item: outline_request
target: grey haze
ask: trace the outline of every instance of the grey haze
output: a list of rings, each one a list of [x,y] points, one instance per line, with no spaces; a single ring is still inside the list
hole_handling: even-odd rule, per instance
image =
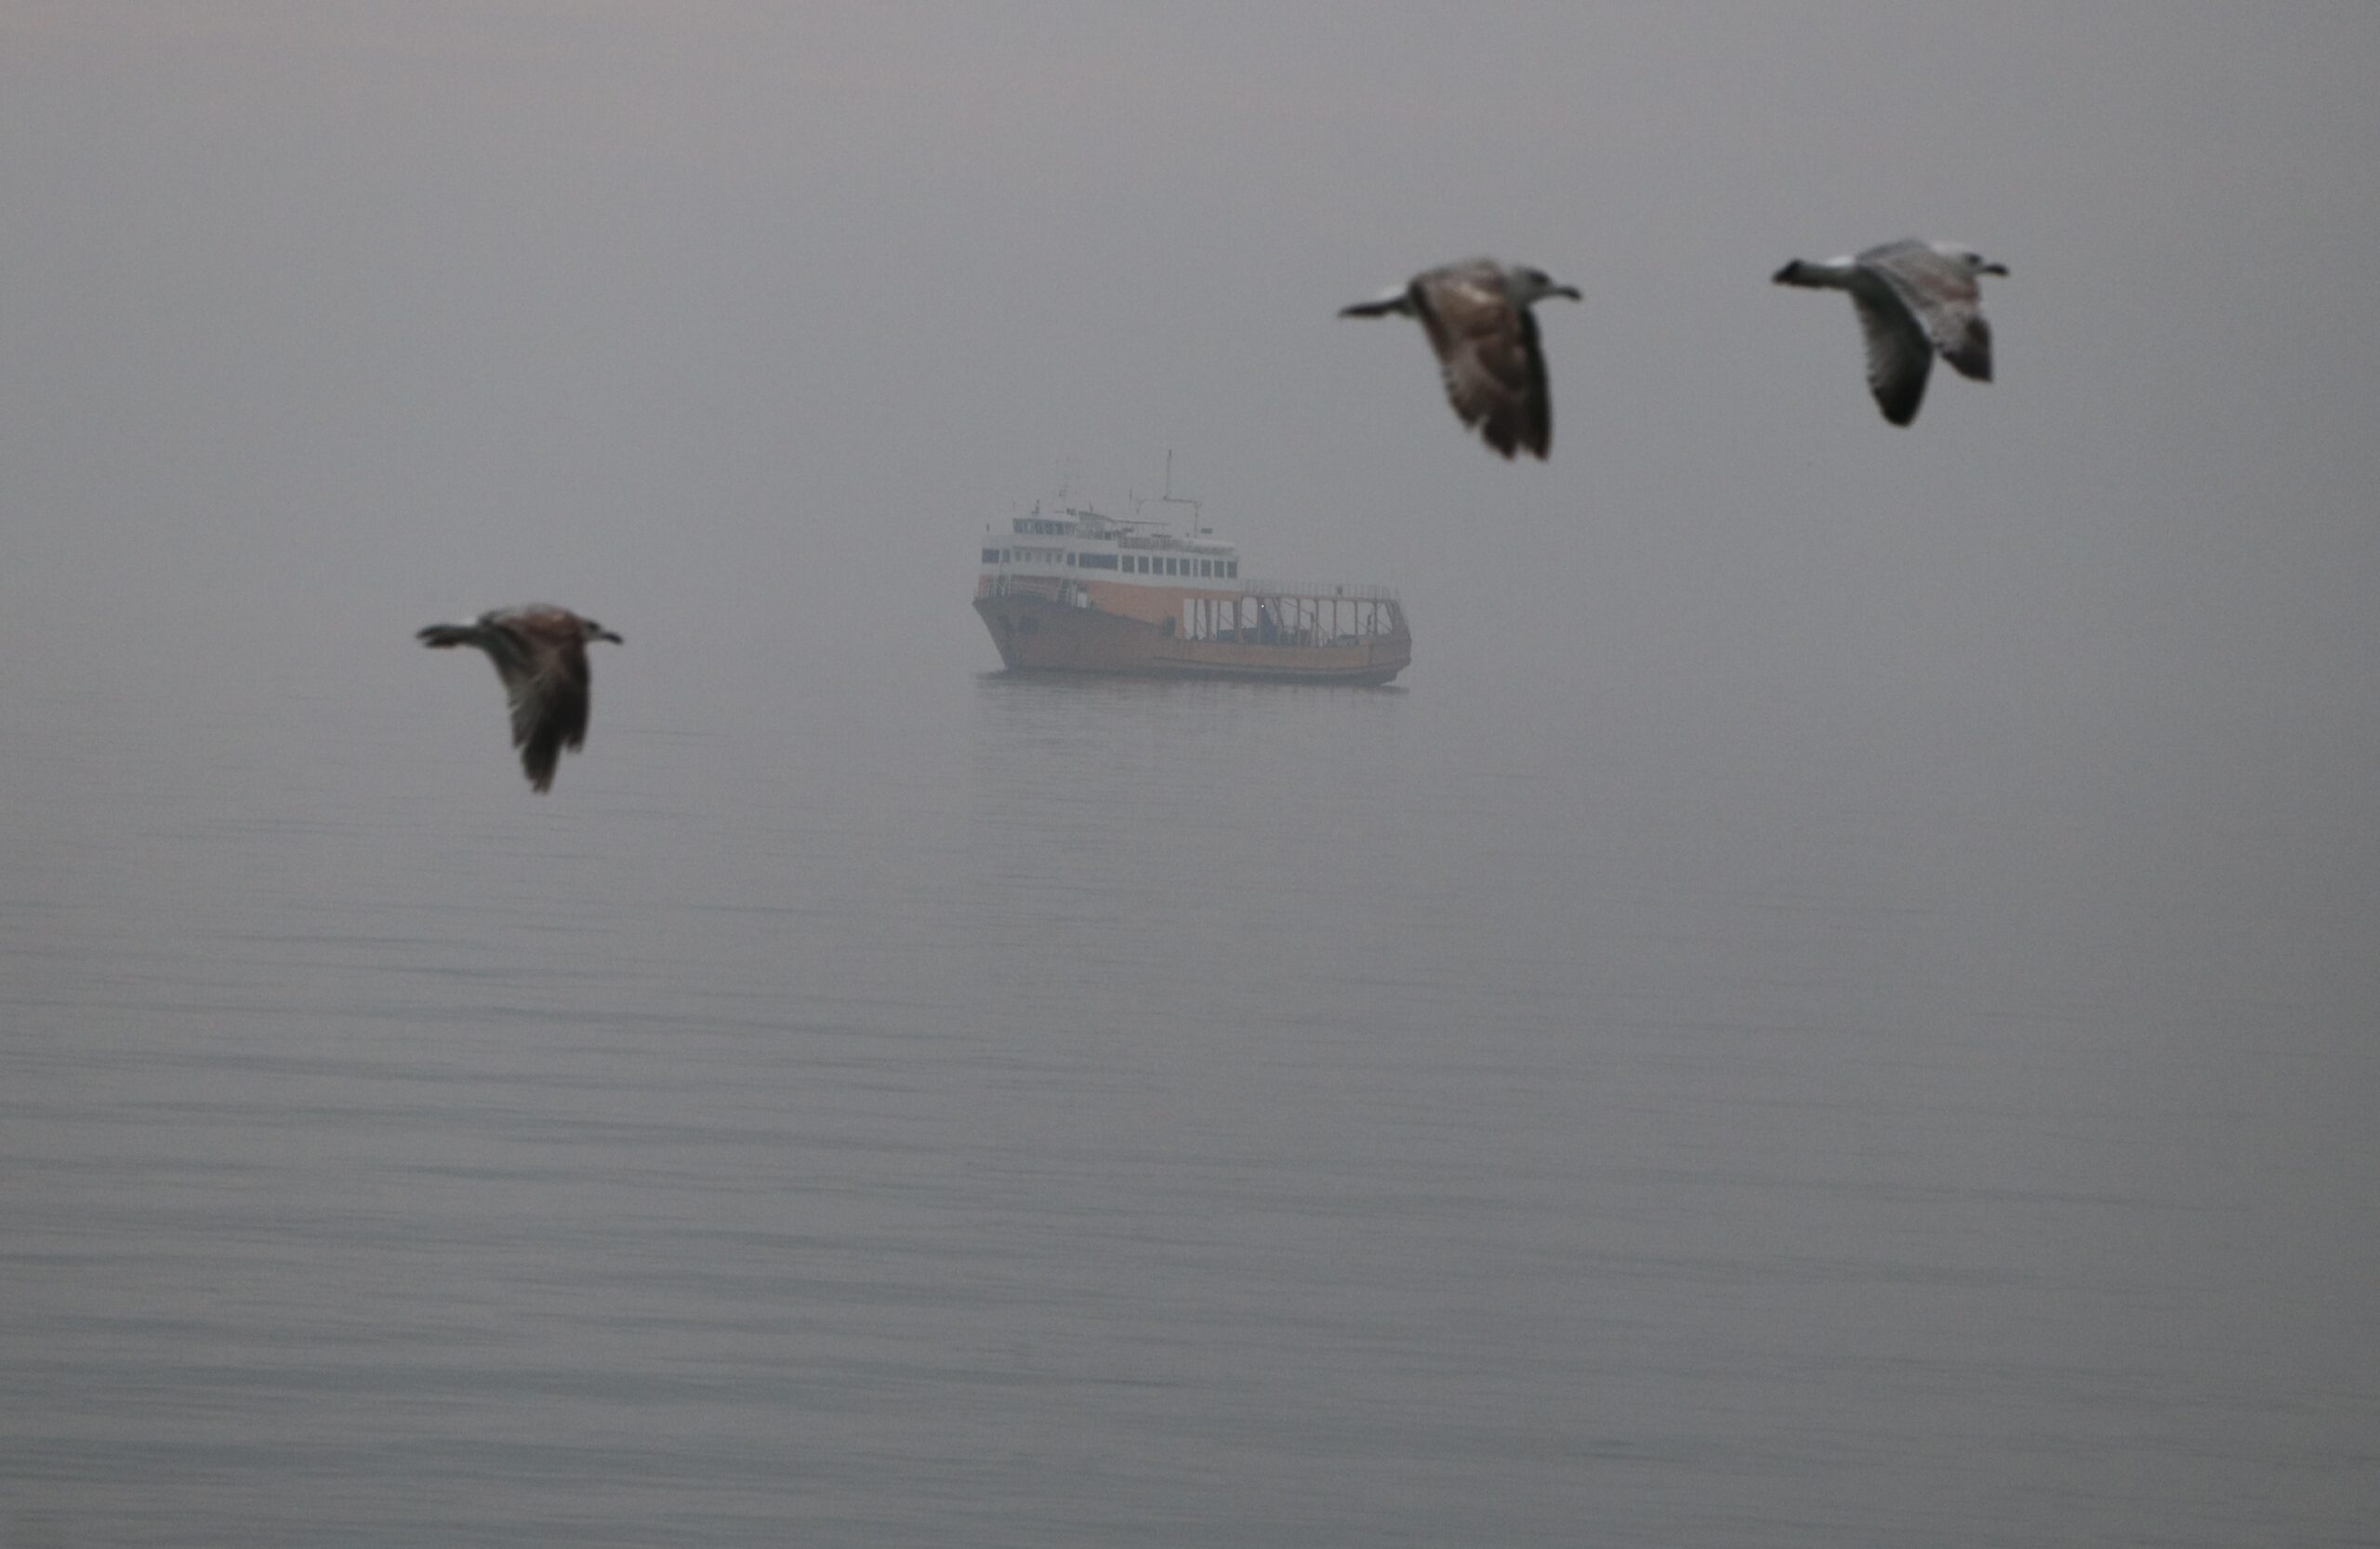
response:
[[[0,1541],[13,1543],[2347,1544],[2380,1521],[2380,630],[2373,254],[2380,250],[2380,11],[2367,5],[853,6],[18,1],[0,8]],[[1263,573],[1400,586],[1416,661],[1389,693],[1058,687],[1005,680],[968,603],[977,536],[1065,486],[1118,515],[1159,490],[1173,480]],[[1458,433],[1413,346],[1333,318],[1354,288],[1477,251],[1526,258],[1583,289],[1549,356],[1561,456],[1507,464]],[[1993,387],[1937,393],[1907,434],[1863,402],[1841,307],[1774,289],[1776,262],[1908,232],[1954,234],[1999,260]],[[536,596],[616,624],[586,751],[541,800],[505,755],[485,679],[414,644],[417,626]]]

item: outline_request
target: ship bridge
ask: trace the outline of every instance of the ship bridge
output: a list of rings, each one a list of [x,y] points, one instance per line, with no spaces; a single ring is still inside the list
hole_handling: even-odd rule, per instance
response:
[[[1088,510],[1067,509],[1055,515],[1037,510],[1012,520],[1012,531],[1004,540],[987,534],[981,558],[985,570],[999,576],[1062,580],[1089,573],[1122,582],[1172,584],[1237,581],[1240,564],[1236,545],[1204,531],[1182,536],[1154,523],[1122,521]]]

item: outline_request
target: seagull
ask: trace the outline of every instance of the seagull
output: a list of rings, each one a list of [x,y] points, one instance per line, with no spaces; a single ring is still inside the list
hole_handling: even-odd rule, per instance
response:
[[[1554,283],[1544,271],[1481,258],[1428,270],[1380,298],[1342,308],[1342,317],[1413,316],[1420,321],[1437,357],[1448,399],[1463,426],[1478,428],[1487,444],[1509,460],[1522,448],[1544,460],[1551,442],[1550,391],[1531,304],[1549,296],[1580,299],[1577,288]]]
[[[1988,382],[1991,377],[1991,332],[1979,309],[1979,274],[2007,275],[2007,268],[1959,245],[1907,239],[1872,247],[1853,257],[1818,263],[1792,260],[1772,276],[1776,284],[1848,291],[1865,336],[1869,383],[1886,420],[1897,426],[1909,426],[1918,412],[1936,350],[1963,376]]]
[[[550,788],[562,749],[582,748],[588,720],[590,672],[585,646],[595,640],[622,643],[622,637],[567,609],[549,604],[527,604],[488,611],[472,623],[431,625],[419,630],[417,638],[430,648],[476,647],[488,654],[508,694],[514,743],[534,789],[543,794]]]

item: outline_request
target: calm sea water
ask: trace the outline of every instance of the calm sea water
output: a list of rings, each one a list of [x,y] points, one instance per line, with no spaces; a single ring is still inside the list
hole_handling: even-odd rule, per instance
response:
[[[540,801],[506,763],[493,681],[407,656],[422,697],[376,715],[333,700],[29,706],[0,754],[8,801],[0,907],[0,1542],[7,1544],[1751,1545],[2380,1543],[2380,1067],[2360,961],[2371,893],[2336,870],[2335,806],[2281,814],[2190,790],[2162,803],[2028,774],[1864,783],[1814,744],[1712,761],[1417,675],[1409,692],[945,678],[787,725],[642,708],[608,657],[591,748]]]

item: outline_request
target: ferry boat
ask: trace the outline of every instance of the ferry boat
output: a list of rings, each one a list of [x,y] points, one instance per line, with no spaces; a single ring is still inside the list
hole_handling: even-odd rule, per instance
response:
[[[1064,508],[1047,513],[1038,505],[1005,536],[986,530],[974,602],[1007,669],[1172,677],[1234,678],[1357,685],[1384,685],[1409,663],[1411,639],[1398,596],[1387,588],[1342,584],[1297,584],[1243,579],[1236,547],[1194,523],[1184,535],[1150,522],[1111,518],[1090,509]]]

